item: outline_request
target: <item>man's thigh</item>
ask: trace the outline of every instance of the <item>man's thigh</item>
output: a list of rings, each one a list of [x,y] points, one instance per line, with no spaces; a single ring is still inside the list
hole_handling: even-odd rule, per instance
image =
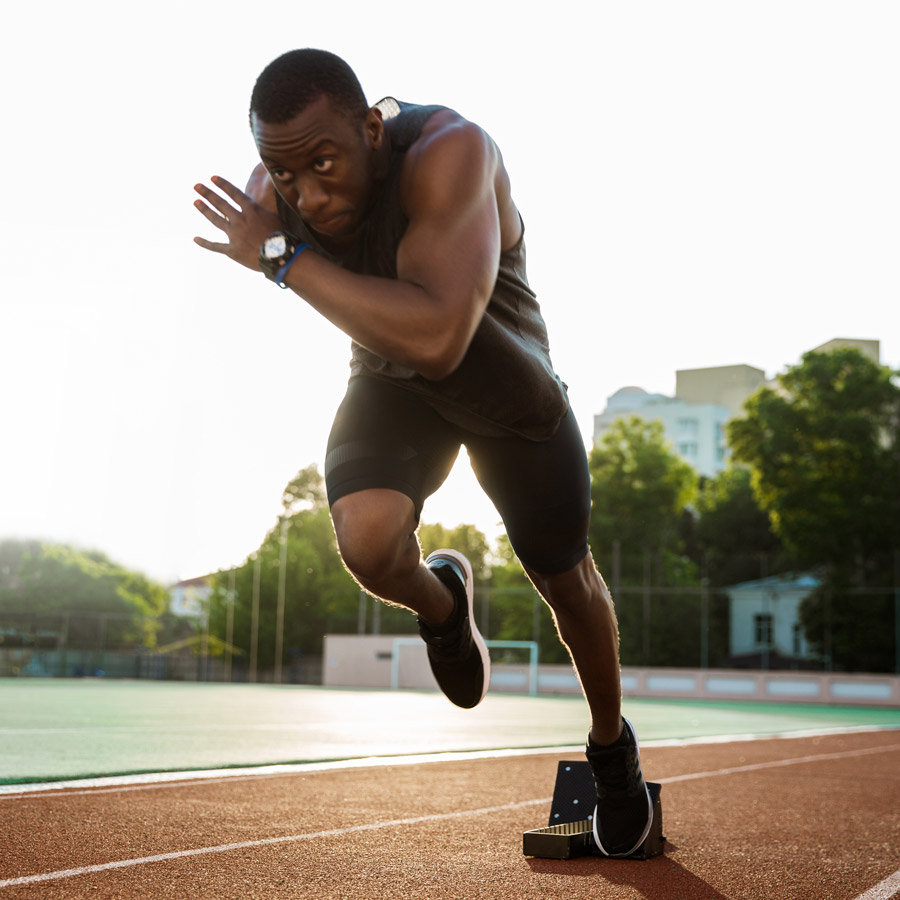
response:
[[[584,444],[571,408],[554,436],[546,442],[536,442],[518,438],[466,438],[465,443],[477,478],[498,509],[513,548],[521,562],[530,570],[543,575],[552,575],[570,571],[589,553],[587,536],[590,514],[590,480]]]
[[[391,384],[377,379],[362,377],[351,381],[334,421],[329,439],[325,465],[325,474],[329,505],[352,493],[374,489],[387,489],[401,492],[412,500],[417,522],[425,500],[443,483],[455,462],[461,442],[458,431],[415,395]]]

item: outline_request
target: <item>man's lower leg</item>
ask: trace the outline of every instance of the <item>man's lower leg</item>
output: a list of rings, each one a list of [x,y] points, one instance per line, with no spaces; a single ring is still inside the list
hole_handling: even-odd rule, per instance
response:
[[[542,576],[529,572],[530,577],[553,610],[560,636],[571,656],[591,713],[591,736],[597,744],[611,744],[617,740],[622,730],[618,627],[612,597],[589,554],[571,571],[555,576]]]
[[[590,555],[570,572],[550,577],[532,576],[553,609],[561,637],[570,652],[590,709],[592,721],[586,754],[594,775],[597,797],[593,826],[595,844],[605,855],[626,856],[636,851],[646,837],[652,823],[652,804],[642,773],[636,735],[631,725],[622,719],[618,629],[612,598]]]

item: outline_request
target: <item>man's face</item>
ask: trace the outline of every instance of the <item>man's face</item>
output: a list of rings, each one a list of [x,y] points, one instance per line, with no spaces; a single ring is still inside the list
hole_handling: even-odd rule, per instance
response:
[[[371,205],[375,191],[378,154],[383,138],[383,124],[377,111],[371,110],[363,123],[355,123],[334,110],[328,98],[323,95],[289,121],[281,124],[266,123],[253,116],[252,128],[260,156],[278,192],[299,214],[312,231],[322,238],[325,245],[339,248],[352,242],[353,237]]]

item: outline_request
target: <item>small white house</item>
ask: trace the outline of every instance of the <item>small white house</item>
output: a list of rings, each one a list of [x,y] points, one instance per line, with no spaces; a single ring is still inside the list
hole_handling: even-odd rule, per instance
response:
[[[809,574],[781,575],[742,583],[724,589],[730,600],[730,654],[732,658],[749,657],[765,653],[796,660],[808,660],[812,658],[800,624],[798,612],[800,604],[820,583],[818,578]]]
[[[207,576],[179,581],[170,587],[170,611],[175,615],[186,617],[199,618],[203,617],[207,602],[212,593],[211,579]]]

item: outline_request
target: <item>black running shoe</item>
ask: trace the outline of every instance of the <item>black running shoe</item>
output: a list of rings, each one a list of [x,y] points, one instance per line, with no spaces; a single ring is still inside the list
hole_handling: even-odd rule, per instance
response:
[[[586,755],[592,769],[598,797],[593,819],[593,836],[598,849],[606,856],[625,857],[635,852],[647,838],[652,824],[653,806],[641,769],[638,740],[633,727],[627,719],[623,719],[623,733],[613,745],[600,746],[588,741]]]
[[[439,686],[451,702],[462,708],[471,708],[479,704],[485,695],[490,681],[490,662],[487,648],[474,622],[473,605],[473,578],[471,566],[463,555],[453,550],[437,550],[426,559],[426,564],[442,582],[448,586],[455,600],[455,608],[446,622],[438,626],[429,626],[419,620],[419,632],[426,644],[430,666]]]

